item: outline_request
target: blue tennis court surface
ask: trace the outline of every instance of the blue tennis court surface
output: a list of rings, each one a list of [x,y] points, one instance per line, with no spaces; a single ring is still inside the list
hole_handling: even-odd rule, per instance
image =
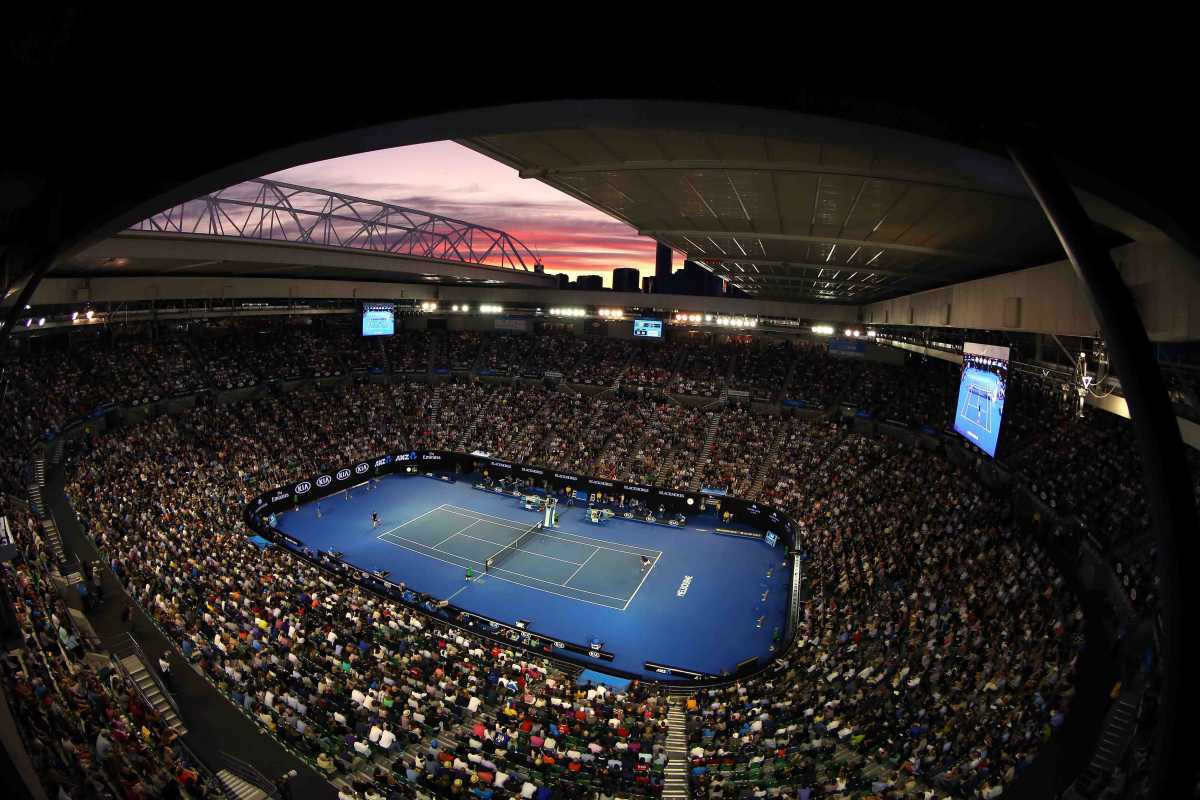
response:
[[[659,551],[619,544],[551,529],[529,532],[529,523],[481,513],[467,508],[442,504],[415,518],[379,534],[379,538],[389,543],[456,566],[479,572],[492,554],[501,553],[504,557],[481,580],[491,579],[505,581],[539,591],[624,611],[661,555]],[[649,569],[641,569],[642,557],[650,558]],[[516,541],[528,532],[528,538],[515,547]]]
[[[714,674],[733,671],[737,663],[750,657],[771,658],[773,639],[783,633],[792,568],[785,552],[756,539],[716,534],[716,515],[701,515],[682,528],[643,524],[617,517],[597,526],[587,521],[585,508],[560,506],[559,526],[524,535],[543,515],[523,509],[516,497],[478,490],[466,482],[451,483],[418,476],[393,475],[380,480],[374,489],[358,486],[349,496],[336,495],[314,502],[278,516],[277,527],[315,549],[342,551],[344,560],[366,570],[388,570],[389,579],[510,625],[522,619],[538,634],[586,645],[597,639],[614,657],[611,667],[651,677],[642,664],[648,661]],[[503,550],[492,569],[484,575],[483,562]],[[379,515],[379,526],[372,526],[372,511]]]

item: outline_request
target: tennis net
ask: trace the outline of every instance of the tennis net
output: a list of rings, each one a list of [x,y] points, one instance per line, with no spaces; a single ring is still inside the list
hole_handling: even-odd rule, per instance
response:
[[[545,526],[542,522],[538,522],[523,532],[512,542],[504,547],[485,560],[485,572],[489,572],[497,568],[502,561],[510,556],[518,550],[522,544],[526,542]]]

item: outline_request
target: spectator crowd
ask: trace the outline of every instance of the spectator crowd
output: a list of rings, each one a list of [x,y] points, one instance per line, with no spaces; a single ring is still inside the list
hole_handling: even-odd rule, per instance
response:
[[[578,685],[562,666],[457,628],[439,615],[376,597],[281,549],[259,549],[245,538],[240,517],[245,501],[263,491],[368,455],[422,448],[472,451],[607,478],[672,486],[709,485],[781,507],[798,522],[810,594],[793,650],[759,677],[697,692],[687,702],[690,776],[695,797],[998,797],[1070,713],[1083,614],[1043,550],[1017,533],[1007,507],[935,454],[855,433],[831,420],[731,406],[705,412],[649,393],[630,396],[513,381],[487,382],[456,373],[448,382],[371,383],[364,378],[327,391],[302,389],[154,418],[104,436],[84,436],[67,485],[80,519],[126,587],[202,674],[271,733],[357,795],[390,797],[417,786],[442,795],[498,798],[658,796],[666,764],[667,695],[636,682],[623,692]],[[5,494],[22,494],[31,445],[102,404],[284,378],[337,376],[348,364],[404,373],[484,368],[511,377],[554,369],[585,389],[625,382],[701,395],[722,385],[826,407],[846,398],[882,417],[938,427],[946,417],[921,389],[954,380],[923,364],[891,367],[835,358],[816,345],[656,344],[563,336],[414,334],[368,345],[343,331],[296,325],[249,338],[225,331],[196,339],[100,340],[66,351],[40,344],[6,356],[0,410],[11,423],[0,434],[0,481]],[[4,508],[22,544],[21,557],[2,570],[26,642],[20,656],[2,660],[6,685],[20,707],[43,781],[74,796],[158,796],[173,784],[196,797],[207,791],[164,727],[112,674],[92,664],[53,595],[36,523],[6,499]],[[1102,543],[1141,615],[1157,608],[1141,472],[1127,422],[1101,413],[1079,420],[1020,382],[1011,394],[1002,448],[1020,483]]]

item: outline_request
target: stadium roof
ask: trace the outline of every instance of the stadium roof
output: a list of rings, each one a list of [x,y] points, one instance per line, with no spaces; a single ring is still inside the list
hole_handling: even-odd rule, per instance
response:
[[[474,137],[461,143],[518,169],[521,177],[540,180],[597,208],[697,261],[751,295],[779,299],[867,302],[1061,259],[1061,248],[1044,215],[1009,160],[956,145],[865,125],[812,118],[806,130],[793,136],[615,128],[553,130]],[[1122,235],[1101,227],[1105,239],[1117,244]]]

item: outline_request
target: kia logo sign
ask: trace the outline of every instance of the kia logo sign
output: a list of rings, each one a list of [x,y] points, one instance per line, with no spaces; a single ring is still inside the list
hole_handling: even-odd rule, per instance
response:
[[[312,484],[308,481],[304,481],[296,485],[295,490],[294,490],[296,494],[302,494],[306,493],[312,489]]]
[[[328,486],[332,481],[332,477],[328,475],[322,475],[317,479],[316,484],[318,488],[324,488]]]
[[[350,477],[351,473],[350,469],[341,469],[336,475],[336,479],[340,481],[344,480]]]
[[[355,473],[359,475],[363,474],[369,470],[370,466],[366,463],[361,463],[355,467]]]

